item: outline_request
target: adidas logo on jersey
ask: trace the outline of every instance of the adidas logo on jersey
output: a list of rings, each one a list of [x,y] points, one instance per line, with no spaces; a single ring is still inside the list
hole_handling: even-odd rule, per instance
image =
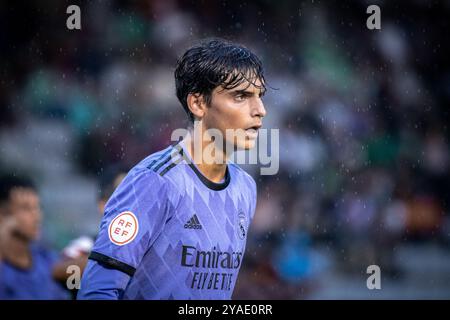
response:
[[[184,226],[185,229],[202,229],[202,225],[200,223],[196,214],[194,214],[186,223]]]

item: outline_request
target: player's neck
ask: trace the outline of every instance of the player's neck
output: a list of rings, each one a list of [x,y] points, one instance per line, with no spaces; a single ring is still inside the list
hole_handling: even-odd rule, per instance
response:
[[[184,138],[183,141],[184,146],[186,147],[190,157],[199,170],[205,177],[211,181],[216,183],[220,183],[224,178],[226,173],[227,163],[229,156],[223,151],[219,148],[215,148],[214,152],[222,153],[219,158],[224,160],[217,163],[203,159],[206,153],[208,156],[208,152],[205,152],[212,142],[211,140],[202,140],[201,143],[193,140],[192,135]],[[201,146],[201,150],[199,151],[197,146]]]

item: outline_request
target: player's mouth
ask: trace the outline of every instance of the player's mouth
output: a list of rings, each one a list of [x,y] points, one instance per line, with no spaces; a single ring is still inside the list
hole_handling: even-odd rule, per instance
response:
[[[254,126],[253,126],[246,129],[245,131],[248,138],[252,139],[256,139],[258,135],[258,131],[261,127],[261,124],[259,124]]]

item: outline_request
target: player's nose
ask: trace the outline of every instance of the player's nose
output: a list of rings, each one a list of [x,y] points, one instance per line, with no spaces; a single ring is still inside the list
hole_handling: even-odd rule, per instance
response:
[[[265,109],[263,101],[259,97],[255,99],[254,100],[252,104],[251,115],[253,117],[257,117],[264,118],[262,117],[266,116],[266,109]]]

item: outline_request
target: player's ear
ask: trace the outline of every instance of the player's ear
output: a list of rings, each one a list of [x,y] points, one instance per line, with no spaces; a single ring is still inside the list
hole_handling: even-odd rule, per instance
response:
[[[187,95],[187,104],[189,109],[196,118],[202,119],[205,113],[206,108],[206,104],[201,94],[193,93]]]

